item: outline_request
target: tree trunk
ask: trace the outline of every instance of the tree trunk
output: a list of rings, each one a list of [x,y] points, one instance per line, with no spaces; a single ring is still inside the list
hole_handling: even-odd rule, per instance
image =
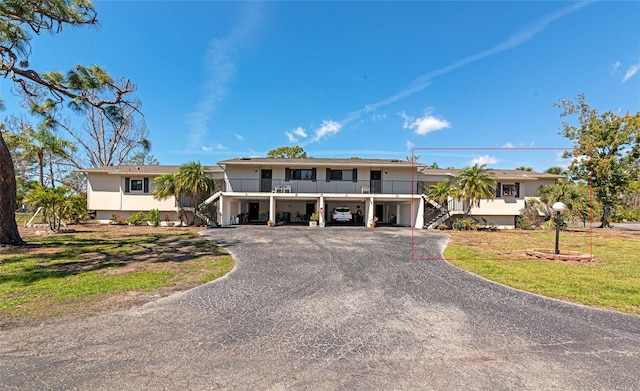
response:
[[[16,206],[16,183],[14,167],[10,153],[2,135],[0,130],[0,245],[25,245],[20,236],[17,226],[15,216]]]
[[[601,221],[601,225],[597,228],[611,228],[609,221],[610,209],[612,208],[608,205],[603,205],[603,211]]]

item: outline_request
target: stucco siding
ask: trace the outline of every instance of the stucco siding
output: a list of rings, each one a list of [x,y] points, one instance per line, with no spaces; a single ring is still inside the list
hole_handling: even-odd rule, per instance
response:
[[[88,203],[88,210],[112,210],[116,211],[121,209],[121,182],[119,176],[104,174],[89,174],[87,183]]]
[[[481,200],[479,207],[473,207],[471,210],[471,214],[476,216],[499,215],[519,215],[519,210],[525,207],[525,200],[522,198],[509,197],[507,198],[497,198],[493,200]]]

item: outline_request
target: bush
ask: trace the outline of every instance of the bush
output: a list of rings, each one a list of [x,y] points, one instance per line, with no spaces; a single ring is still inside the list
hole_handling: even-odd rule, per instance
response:
[[[533,230],[540,226],[543,222],[546,216],[541,216],[538,211],[534,206],[528,206],[520,210],[520,215],[516,217],[516,228],[526,230]]]
[[[459,230],[476,230],[478,229],[480,225],[478,221],[477,221],[471,217],[467,217],[462,219],[456,220],[453,224],[453,228]]]
[[[629,209],[623,210],[617,213],[611,217],[611,221],[615,222],[636,221],[640,221],[640,208],[635,208],[637,209]]]
[[[157,209],[153,209],[148,212],[147,217],[147,221],[149,221],[152,223],[154,227],[158,227],[160,224],[160,211]]]
[[[549,219],[541,224],[540,227],[544,230],[555,230],[556,228],[556,224],[554,219]]]
[[[147,221],[148,221],[147,214],[148,213],[142,212],[138,212],[133,215],[129,217],[127,221],[128,221],[129,224],[138,226],[141,225],[146,225]]]
[[[118,225],[122,225],[126,223],[126,219],[122,216],[117,214],[118,213],[113,213],[112,216],[111,220],[111,224]]]

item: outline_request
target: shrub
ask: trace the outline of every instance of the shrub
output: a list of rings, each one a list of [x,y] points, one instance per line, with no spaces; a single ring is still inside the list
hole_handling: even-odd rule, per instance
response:
[[[153,209],[148,212],[147,217],[147,221],[153,222],[152,223],[154,227],[158,227],[160,224],[160,211],[157,209]]]
[[[476,220],[471,217],[467,217],[462,219],[456,220],[453,224],[453,228],[459,230],[476,230],[479,228],[480,224]]]
[[[544,230],[555,230],[556,226],[555,219],[549,219],[541,224],[540,227]]]
[[[141,225],[146,225],[147,219],[147,213],[142,212],[138,212],[133,215],[129,217],[127,221],[128,221],[129,224],[138,226]]]
[[[126,223],[126,218],[125,220],[124,216],[118,215],[117,213],[113,213],[112,216],[111,220],[111,224],[118,225],[122,225]]]
[[[640,208],[635,208],[637,209],[626,209],[619,212],[612,216],[611,219],[613,222],[636,221],[640,221]]]

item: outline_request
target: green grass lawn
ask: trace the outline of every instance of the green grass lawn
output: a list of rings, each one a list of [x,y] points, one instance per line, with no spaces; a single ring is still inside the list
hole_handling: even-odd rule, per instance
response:
[[[452,238],[444,253],[445,257],[454,265],[494,281],[516,288],[558,299],[640,315],[640,233],[595,229],[591,233],[587,230],[572,229],[561,233],[561,249],[591,253],[595,256],[595,261],[586,263],[540,260],[524,257],[524,250],[531,248],[553,249],[555,241],[555,232],[543,231],[523,231],[519,230],[495,232],[449,231]]]
[[[22,235],[29,245],[22,247],[5,247],[0,249],[0,324],[34,320],[69,314],[90,314],[105,308],[124,306],[146,301],[152,296],[165,295],[173,291],[187,288],[213,280],[229,272],[233,267],[234,262],[224,249],[197,235],[193,230],[166,228],[138,227],[96,227],[76,226],[77,232],[69,234]],[[33,234],[34,230],[22,230]]]

